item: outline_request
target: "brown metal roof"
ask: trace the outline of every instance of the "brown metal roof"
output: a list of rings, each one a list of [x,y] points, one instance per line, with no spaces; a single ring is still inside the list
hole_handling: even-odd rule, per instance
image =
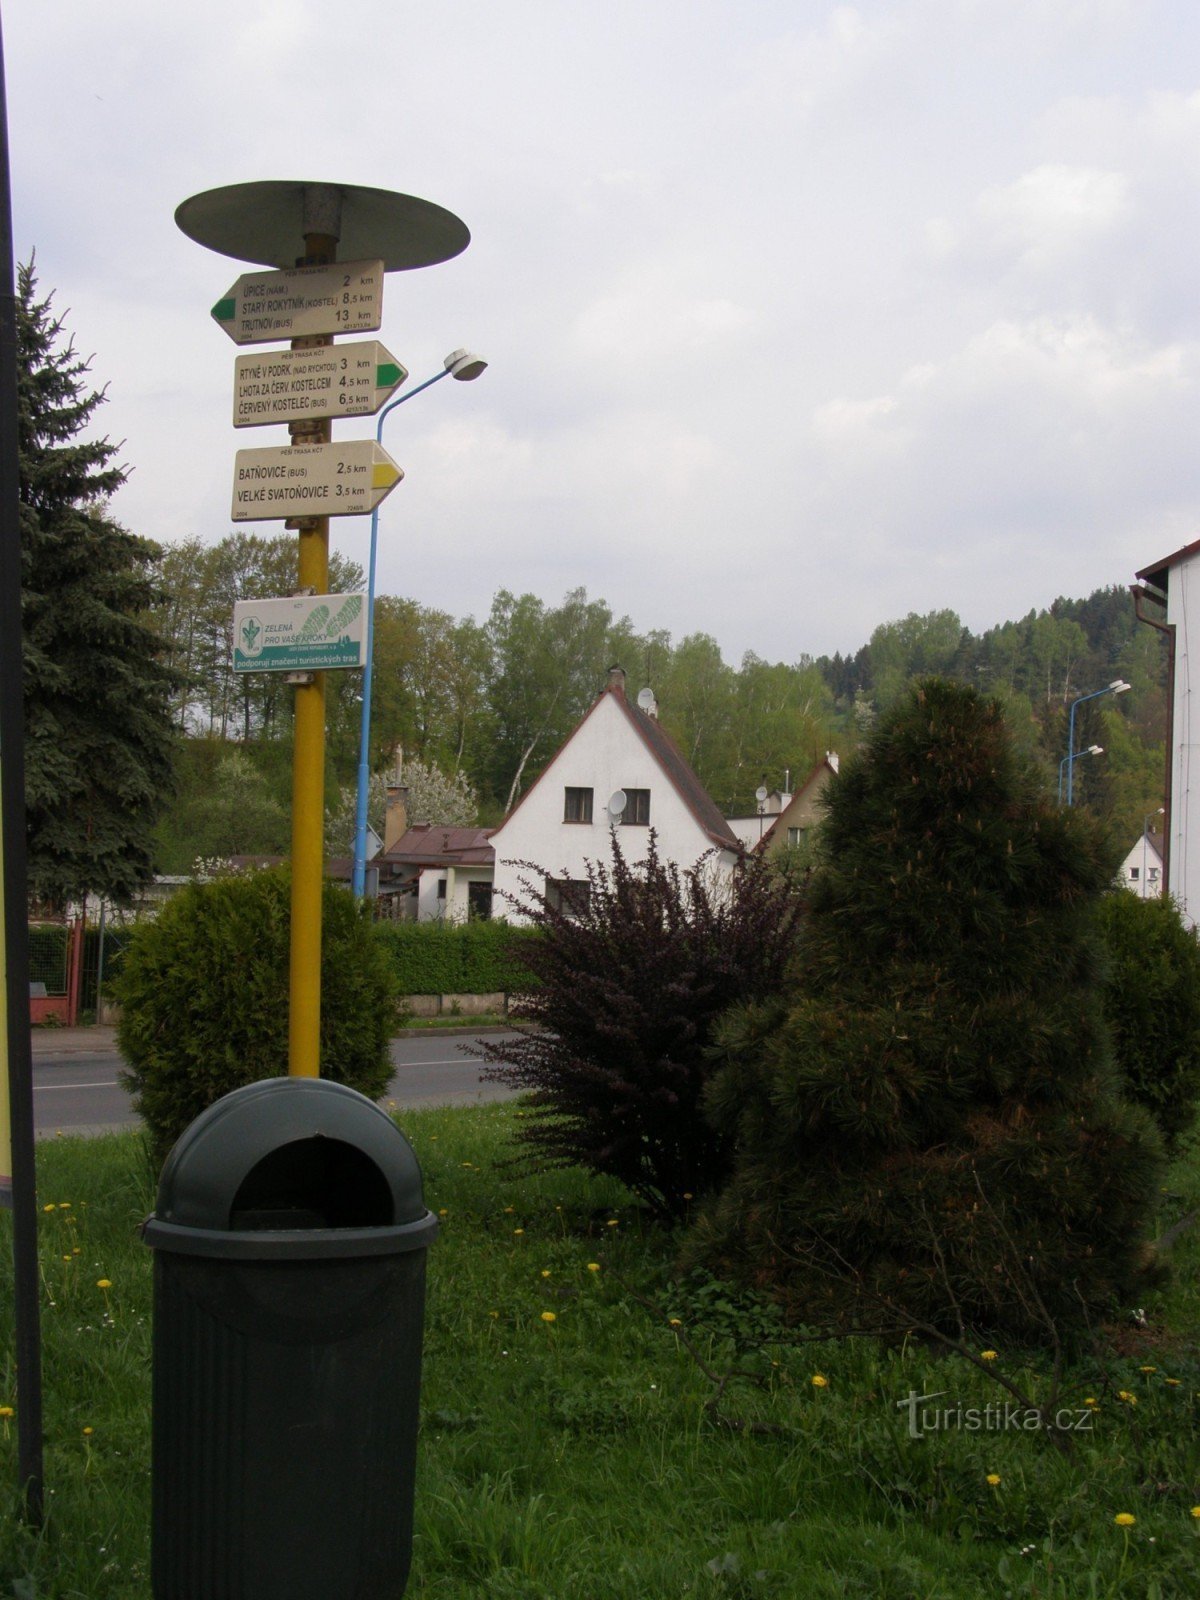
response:
[[[395,868],[454,866],[493,866],[495,852],[488,841],[493,830],[474,827],[453,827],[420,822],[408,828],[389,850],[380,852],[374,859],[374,864]]]

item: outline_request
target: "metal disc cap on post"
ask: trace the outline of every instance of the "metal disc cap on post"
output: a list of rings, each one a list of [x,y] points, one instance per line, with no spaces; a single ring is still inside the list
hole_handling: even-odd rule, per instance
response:
[[[307,233],[328,233],[338,240],[338,258],[344,261],[383,259],[387,271],[409,270],[443,262],[460,254],[470,242],[469,228],[453,213],[425,199],[386,190],[325,182],[272,180],[236,184],[205,191],[180,203],[174,219],[184,233],[208,249],[254,264],[283,268],[294,266]]]

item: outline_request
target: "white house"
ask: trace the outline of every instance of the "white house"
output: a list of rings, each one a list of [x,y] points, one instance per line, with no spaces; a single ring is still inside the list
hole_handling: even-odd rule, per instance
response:
[[[1160,852],[1161,836],[1147,829],[1130,850],[1118,870],[1117,882],[1143,899],[1162,897],[1163,891],[1162,856]]]
[[[615,824],[626,859],[641,859],[651,827],[655,829],[659,857],[688,869],[709,852],[717,869],[728,871],[743,853],[741,845],[676,744],[658,722],[652,694],[643,689],[635,706],[626,697],[624,671],[613,667],[606,686],[564,745],[489,840],[495,855],[493,913],[520,920],[521,878],[564,899],[584,892],[587,862],[610,861],[609,827]]]
[[[1199,540],[1142,569],[1137,575],[1141,582],[1133,588],[1138,617],[1165,634],[1167,643],[1168,692],[1167,762],[1160,872],[1161,892],[1172,896],[1189,925],[1200,924],[1200,782],[1190,782],[1193,759],[1200,779],[1200,698],[1191,692],[1190,640],[1197,638],[1197,667],[1200,672],[1200,544]]]

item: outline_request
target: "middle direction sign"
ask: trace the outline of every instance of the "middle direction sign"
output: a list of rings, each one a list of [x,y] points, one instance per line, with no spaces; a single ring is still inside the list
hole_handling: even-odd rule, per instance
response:
[[[408,376],[406,370],[378,340],[308,349],[274,351],[240,356],[235,360],[234,427],[241,427],[343,416],[373,415]]]
[[[231,515],[234,522],[293,518],[303,516],[344,516],[370,513],[403,477],[403,471],[376,441],[362,440],[313,445],[241,450],[235,454],[235,474]]]
[[[384,265],[382,260],[313,265],[315,266],[243,274],[211,310],[214,318],[237,344],[254,344],[302,337],[371,332],[381,327]]]

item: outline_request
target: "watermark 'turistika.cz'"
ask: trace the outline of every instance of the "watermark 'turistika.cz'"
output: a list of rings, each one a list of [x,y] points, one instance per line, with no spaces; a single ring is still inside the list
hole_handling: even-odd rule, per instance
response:
[[[1088,1408],[1060,1408],[1051,1415],[1033,1407],[1024,1406],[1014,1401],[991,1402],[983,1406],[965,1406],[960,1402],[943,1407],[931,1404],[945,1397],[949,1391],[921,1394],[910,1390],[907,1398],[896,1402],[897,1409],[908,1410],[908,1432],[910,1437],[921,1438],[927,1433],[951,1431],[980,1432],[1041,1431],[1053,1428],[1062,1431],[1092,1431],[1094,1413]]]

